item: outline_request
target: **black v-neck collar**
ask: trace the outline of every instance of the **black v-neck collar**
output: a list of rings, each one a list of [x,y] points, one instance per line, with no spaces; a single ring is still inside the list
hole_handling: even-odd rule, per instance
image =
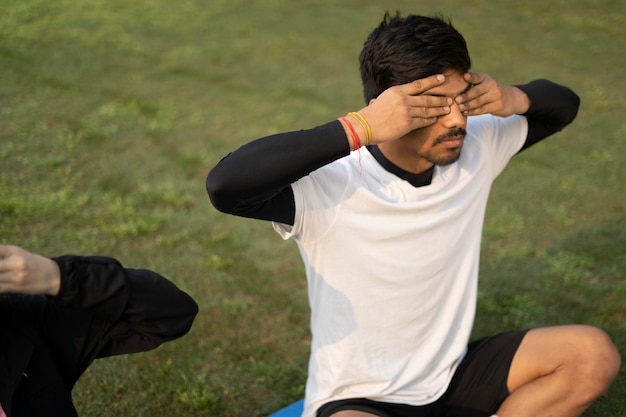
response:
[[[386,170],[402,179],[407,181],[415,187],[419,187],[426,186],[431,184],[434,170],[434,166],[424,172],[417,174],[406,171],[400,168],[387,159],[376,145],[369,145],[367,148],[372,155],[381,166]]]

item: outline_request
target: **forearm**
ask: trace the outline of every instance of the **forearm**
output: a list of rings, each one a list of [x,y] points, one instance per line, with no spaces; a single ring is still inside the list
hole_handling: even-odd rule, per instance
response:
[[[114,325],[121,322],[138,334],[153,334],[159,337],[172,338],[177,337],[188,331],[197,312],[197,305],[190,297],[161,275],[149,270],[138,270],[125,268],[114,259],[103,257],[63,256],[55,259],[61,272],[61,284],[59,293],[50,300],[59,306],[87,312],[98,318]]]
[[[126,282],[122,266],[114,259],[103,257],[88,257],[67,255],[53,258],[60,268],[60,288],[58,294],[50,299],[55,303],[64,308],[70,308],[80,310],[87,310],[97,316],[110,322],[114,322],[120,319],[130,296],[130,289]]]
[[[213,168],[207,178],[206,185],[207,191],[214,206],[222,212],[250,217],[268,218],[268,216],[255,216],[254,212],[262,210],[262,206],[274,199],[288,200],[289,196],[282,191],[292,183],[324,165],[349,154],[350,148],[344,129],[339,121],[335,121],[312,129],[267,136],[249,143],[228,155]],[[289,201],[279,202],[280,205],[294,203]]]
[[[128,286],[132,289],[121,319],[135,331],[149,337],[156,337],[162,341],[175,339],[182,336],[188,332],[198,312],[198,307],[196,303],[191,297],[168,280],[153,271],[141,269],[127,269],[125,270]]]
[[[49,344],[54,347],[59,362],[64,364],[64,373],[74,380],[84,371],[95,358],[146,351],[153,349],[165,342],[182,336],[189,331],[198,310],[197,304],[186,294],[162,276],[152,271],[127,269],[113,258],[99,257],[64,256],[52,259],[59,265],[61,273],[61,286],[58,295],[47,297],[41,330]]]

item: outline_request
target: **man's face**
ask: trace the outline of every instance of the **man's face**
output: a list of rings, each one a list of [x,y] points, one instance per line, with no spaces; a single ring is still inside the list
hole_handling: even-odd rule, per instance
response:
[[[472,85],[463,79],[463,74],[457,71],[445,71],[446,78],[443,84],[426,91],[422,95],[429,95],[449,97],[454,101],[447,115],[439,117],[434,124],[414,131],[406,136],[415,155],[423,160],[421,164],[434,165],[450,165],[459,159],[465,134],[467,117],[463,115],[454,99],[460,94],[470,89]]]

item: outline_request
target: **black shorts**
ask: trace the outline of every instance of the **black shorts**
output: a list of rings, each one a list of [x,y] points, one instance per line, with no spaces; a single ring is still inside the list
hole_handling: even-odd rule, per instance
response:
[[[480,339],[469,344],[467,353],[456,372],[445,394],[434,403],[422,406],[388,403],[360,398],[333,401],[322,406],[317,413],[317,417],[327,417],[342,410],[354,410],[366,412],[382,417],[488,417],[494,414],[504,400],[509,394],[507,387],[507,379],[512,360],[527,330],[522,331],[511,331]]]

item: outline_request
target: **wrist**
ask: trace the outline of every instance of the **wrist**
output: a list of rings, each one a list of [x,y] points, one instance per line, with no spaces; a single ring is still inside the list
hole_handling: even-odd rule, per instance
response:
[[[515,107],[513,110],[513,114],[525,114],[529,110],[531,103],[529,96],[523,90],[516,86],[511,86],[511,88],[514,93],[515,101],[514,99]]]
[[[364,145],[367,146],[371,144],[372,140],[372,131],[370,126],[366,119],[358,112],[349,112],[346,117],[350,119],[352,125],[357,127],[357,132],[360,136],[358,137],[362,138],[365,137]]]
[[[365,137],[358,124],[359,123],[352,123],[349,116],[346,116],[338,118],[343,127],[350,145],[350,148],[352,151],[357,150],[362,146],[363,142],[361,139]]]
[[[54,260],[45,258],[47,259],[46,285],[45,294],[51,296],[55,296],[59,293],[61,285],[60,269],[58,264]]]

